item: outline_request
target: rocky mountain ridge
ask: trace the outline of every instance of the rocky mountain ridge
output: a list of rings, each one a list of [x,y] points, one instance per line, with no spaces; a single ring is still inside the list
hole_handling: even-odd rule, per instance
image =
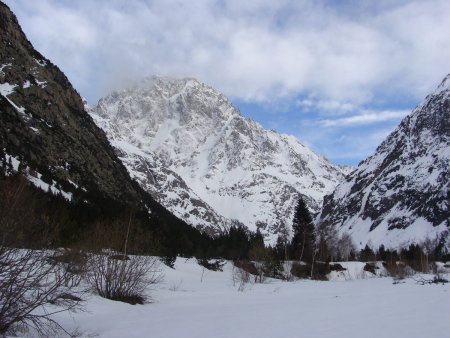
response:
[[[253,230],[260,229],[268,241],[274,241],[277,235],[289,233],[293,208],[300,193],[314,213],[320,210],[323,196],[331,192],[344,175],[341,169],[313,152],[293,137],[265,130],[256,122],[241,115],[225,96],[212,88],[194,79],[181,79],[150,77],[128,88],[114,92],[99,101],[97,106],[91,109],[91,116],[105,132],[132,176],[163,205],[190,224],[214,233],[225,229],[233,224],[242,224]]]
[[[330,222],[338,226],[340,230],[350,233],[358,245],[362,247],[368,242],[376,248],[381,244],[395,248],[413,243],[420,243],[428,239],[444,242],[449,238],[450,222],[450,77],[448,74],[434,92],[426,97],[423,103],[413,110],[377,149],[375,153],[359,165],[336,189],[333,194],[325,197],[324,206],[319,220]]]
[[[86,112],[80,97],[63,73],[56,66],[34,49],[21,30],[16,18],[6,5],[0,3],[0,43],[2,47],[0,51],[0,107],[1,111],[0,128],[0,148],[2,152],[19,159],[50,179],[54,180],[69,193],[79,192],[80,198],[85,194],[81,188],[94,190],[108,198],[131,201],[140,199],[131,183],[127,172],[116,156],[102,130],[98,128]]]

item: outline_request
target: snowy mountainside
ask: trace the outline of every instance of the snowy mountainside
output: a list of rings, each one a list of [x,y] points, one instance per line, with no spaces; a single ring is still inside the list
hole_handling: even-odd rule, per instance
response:
[[[182,253],[199,243],[200,234],[159,204],[133,180],[104,133],[94,122],[85,110],[81,97],[61,70],[36,50],[24,34],[16,17],[9,7],[0,1],[0,84],[0,196],[6,186],[19,190],[21,181],[13,177],[17,173],[39,189],[63,196],[68,202],[25,188],[32,191],[26,203],[31,211],[38,204],[40,217],[34,217],[35,212],[30,212],[33,217],[24,216],[23,222],[39,230],[45,214],[54,215],[54,205],[50,202],[40,203],[44,201],[61,201],[61,206],[57,208],[62,225],[66,216],[72,220],[66,224],[68,228],[54,233],[60,233],[62,237],[54,239],[68,244],[78,236],[72,235],[78,231],[85,231],[99,219],[106,223],[131,209],[135,212],[136,219],[153,229],[162,249],[172,248],[173,243],[177,243],[177,250]],[[186,241],[175,242],[173,233],[181,234]],[[189,243],[185,248],[183,243]]]
[[[27,178],[36,185],[42,187],[47,183],[58,191],[64,191],[78,201],[86,200],[94,204],[97,196],[116,201],[139,202],[141,197],[125,168],[117,157],[103,132],[95,124],[85,111],[81,98],[62,71],[34,48],[23,32],[16,17],[4,3],[0,1],[0,40],[2,44],[0,51],[0,160],[5,162],[14,159],[24,167],[36,172],[37,178],[32,175]],[[57,185],[65,189],[56,189]],[[39,177],[44,176],[44,181]]]
[[[325,197],[323,210],[319,218],[336,224],[343,231],[349,232],[360,247],[370,241],[376,248],[382,244],[393,248],[413,243],[421,243],[427,238],[434,240],[438,238],[445,242],[450,229],[450,78],[449,74],[431,95],[409,115],[400,124],[377,149],[375,153],[359,165],[357,169],[340,184],[332,195]]]
[[[224,95],[194,79],[179,79],[152,77],[144,80],[140,83],[123,90],[114,92],[101,100],[89,111],[96,122],[105,132],[132,176],[159,201],[171,211],[192,225],[215,232],[225,228],[234,223],[241,223],[253,230],[259,227],[268,240],[274,240],[276,234],[289,231],[292,213],[298,194],[302,195],[310,208],[315,213],[320,210],[324,195],[332,192],[337,183],[345,177],[343,171],[309,149],[293,137],[266,130],[253,120],[243,117]]]

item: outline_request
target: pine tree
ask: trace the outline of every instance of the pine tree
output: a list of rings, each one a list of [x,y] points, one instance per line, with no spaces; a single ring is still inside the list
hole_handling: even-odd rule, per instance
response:
[[[264,243],[264,238],[259,229],[256,230],[258,231],[250,236],[250,240],[249,259],[252,260],[262,262],[260,261],[265,261],[268,257],[268,251]]]
[[[293,219],[292,227],[294,234],[291,244],[292,252],[294,257],[298,257],[300,261],[312,262],[313,258],[314,251],[315,235],[315,230],[311,215],[306,205],[301,196],[299,196]]]

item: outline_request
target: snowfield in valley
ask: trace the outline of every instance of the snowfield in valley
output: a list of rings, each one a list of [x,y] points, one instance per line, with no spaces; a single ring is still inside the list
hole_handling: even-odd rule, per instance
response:
[[[90,296],[86,303],[86,311],[68,314],[63,312],[54,317],[70,331],[78,330],[81,337],[122,337],[194,338],[198,337],[213,338],[241,338],[337,337],[348,338],[391,337],[400,338],[447,337],[450,330],[450,285],[419,285],[412,277],[395,286],[391,277],[370,277],[371,274],[362,270],[364,263],[347,263],[348,270],[337,275],[328,282],[301,280],[293,282],[270,280],[262,284],[248,284],[242,292],[238,291],[238,286],[233,284],[232,264],[226,264],[222,272],[209,271],[200,266],[195,259],[178,258],[174,270],[163,265],[164,281],[149,292],[154,302],[143,305],[133,305],[104,299],[94,295]]]

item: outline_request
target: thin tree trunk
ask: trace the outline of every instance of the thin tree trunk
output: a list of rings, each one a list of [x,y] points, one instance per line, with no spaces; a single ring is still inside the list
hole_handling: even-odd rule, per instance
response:
[[[310,278],[312,279],[313,277],[314,266],[315,262],[316,251],[315,249],[313,255],[312,259],[311,272]]]
[[[303,257],[305,245],[306,234],[307,233],[303,232],[303,236],[302,247],[300,257],[299,261],[300,260],[301,262]]]
[[[129,223],[128,224],[126,236],[124,246],[124,260],[126,257],[127,251],[127,247],[129,235],[130,230],[132,221],[132,217],[133,213],[134,212],[130,211]]]

